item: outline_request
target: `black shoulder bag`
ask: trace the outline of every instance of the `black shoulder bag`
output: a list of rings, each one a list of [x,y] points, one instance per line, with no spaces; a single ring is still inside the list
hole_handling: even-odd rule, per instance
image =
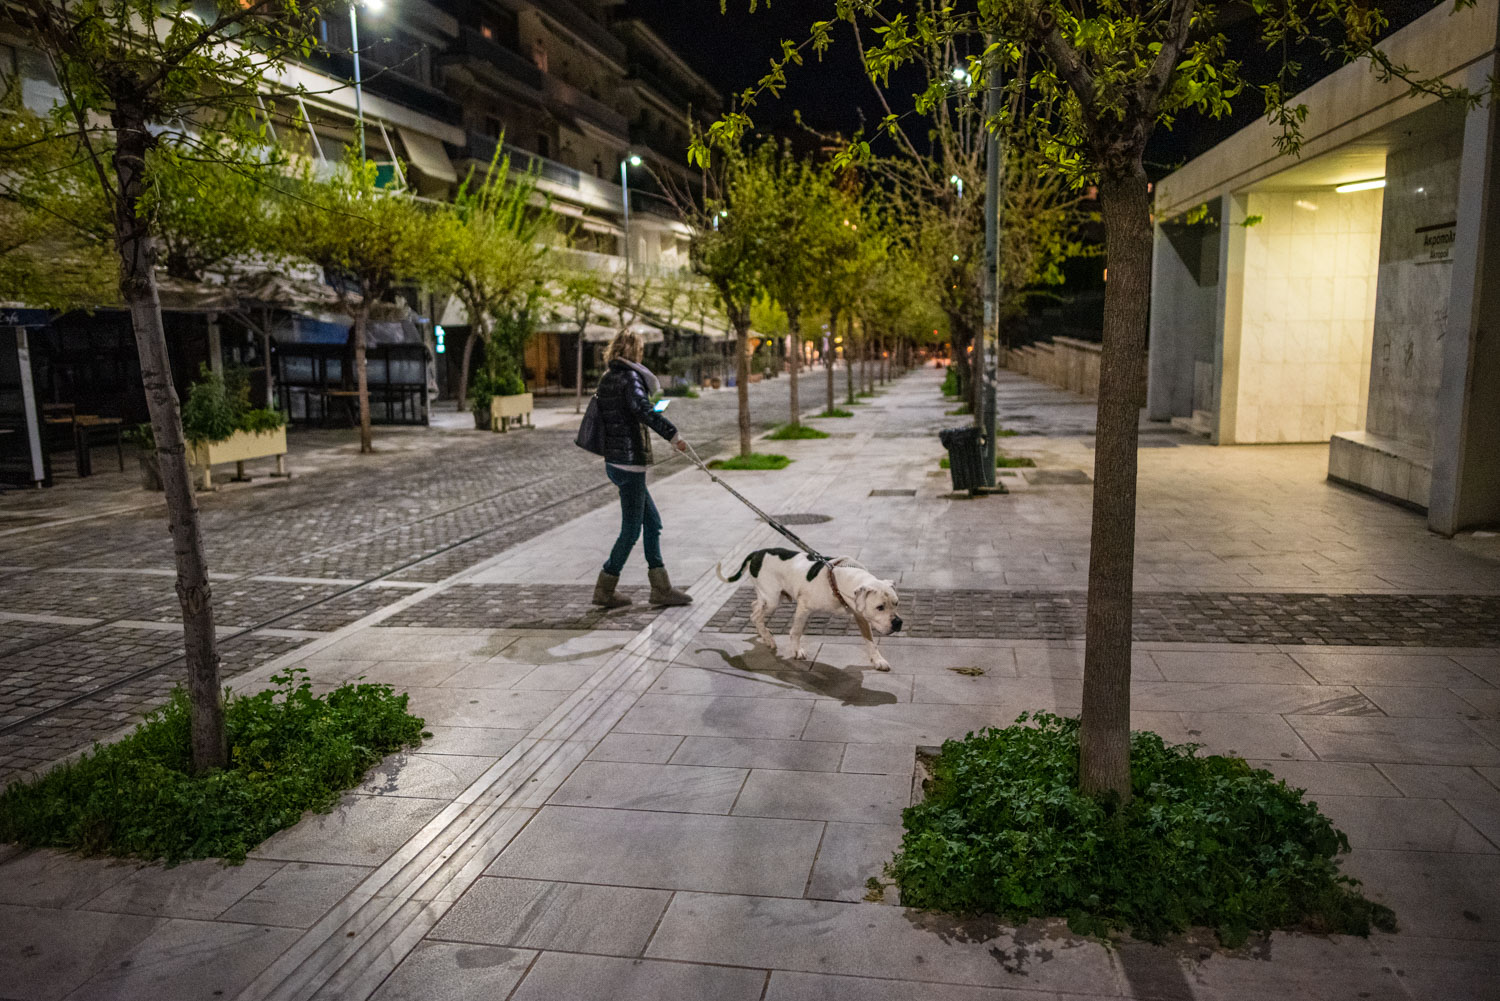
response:
[[[604,440],[604,429],[597,392],[592,398],[583,416],[575,442],[578,447],[602,457],[606,455]]]

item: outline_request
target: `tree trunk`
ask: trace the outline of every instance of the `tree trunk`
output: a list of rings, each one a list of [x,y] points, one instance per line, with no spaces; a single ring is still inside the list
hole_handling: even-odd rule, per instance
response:
[[[373,452],[371,432],[366,350],[370,311],[369,297],[365,296],[356,312],[353,330],[354,344],[354,356],[357,380],[357,389],[359,408],[360,440],[360,453],[365,454]]]
[[[1092,524],[1086,618],[1086,646],[1080,741],[1080,786],[1085,793],[1117,795],[1122,802],[1130,798],[1129,738],[1133,576],[1139,407],[1138,390],[1141,363],[1146,344],[1152,246],[1148,182],[1138,152],[1125,165],[1101,175],[1099,190],[1110,278],[1106,288],[1097,415]]]
[[[798,381],[801,339],[800,328],[800,311],[793,305],[786,310],[789,328],[787,358],[788,356],[790,426],[795,428],[800,426],[800,407]]]
[[[146,154],[150,141],[143,114],[133,116],[121,108],[112,119],[118,139],[113,164],[118,184],[114,223],[122,295],[130,311],[167,508],[176,572],[176,587],[182,615],[191,717],[190,726],[192,767],[198,773],[227,766],[228,753],[211,591],[196,504],[188,465],[178,397],[174,388],[154,269],[154,247],[147,223],[138,213]]]
[[[829,332],[827,336],[824,357],[827,384],[826,401],[826,410],[831,413],[836,407],[836,389],[834,367],[836,352],[834,345],[834,339],[837,333],[838,319],[836,310],[830,312]]]
[[[856,394],[854,377],[855,367],[855,358],[857,353],[854,330],[854,319],[851,313],[847,321],[844,348],[844,356],[846,364],[846,379],[847,401],[852,406],[856,401]]]
[[[748,390],[750,370],[749,357],[749,319],[748,309],[735,316],[736,345],[736,381],[738,412],[738,425],[741,456],[748,456],[752,453],[751,436],[752,432]]]
[[[467,398],[469,373],[474,345],[479,338],[479,327],[477,323],[471,322],[470,330],[463,349],[457,388],[457,411],[462,412],[468,407]]]
[[[971,395],[972,372],[968,354],[968,349],[972,340],[972,335],[960,318],[950,314],[950,345],[952,353],[952,364],[957,372],[960,403],[967,404]]]

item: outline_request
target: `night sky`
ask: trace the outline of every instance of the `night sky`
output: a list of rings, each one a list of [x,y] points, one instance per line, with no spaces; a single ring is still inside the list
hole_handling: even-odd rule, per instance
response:
[[[831,15],[833,0],[776,0],[768,10],[763,0],[757,13],[748,14],[748,0],[728,0],[727,13],[719,14],[719,0],[634,0],[629,11],[648,23],[725,96],[737,93],[763,75],[782,38],[804,39],[811,21]],[[759,130],[792,138],[801,146],[814,144],[792,118],[795,108],[809,124],[823,131],[850,134],[865,120],[874,123],[883,112],[861,70],[852,29],[840,23],[833,46],[819,65],[815,60],[789,70],[789,85],[779,100],[767,97],[751,112]],[[1174,131],[1158,128],[1148,151],[1148,170],[1159,177],[1253,121],[1262,113],[1260,95],[1246,92],[1235,101],[1236,112],[1230,120],[1216,121],[1187,116]],[[1257,79],[1263,79],[1275,66],[1257,51],[1251,23],[1244,21],[1226,28],[1233,50],[1244,54]],[[1398,0],[1382,5],[1393,26],[1402,26],[1433,7],[1431,0]],[[1323,64],[1315,52],[1302,53],[1304,85],[1334,68]],[[908,81],[907,92],[915,90],[921,81]]]

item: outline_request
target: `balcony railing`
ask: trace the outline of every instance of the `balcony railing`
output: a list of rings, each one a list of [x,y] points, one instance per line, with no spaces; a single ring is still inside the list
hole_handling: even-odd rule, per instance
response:
[[[385,69],[362,60],[362,87],[366,92],[386,99],[448,124],[457,125],[462,123],[462,106],[437,90],[402,76],[398,71]],[[353,59],[346,53],[315,53],[306,60],[311,67],[324,74],[339,80],[353,81]]]

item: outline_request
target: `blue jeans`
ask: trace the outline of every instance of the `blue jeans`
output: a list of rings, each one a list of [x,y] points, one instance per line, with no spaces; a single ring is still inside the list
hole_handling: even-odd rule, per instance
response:
[[[637,540],[644,530],[644,549],[648,568],[664,567],[660,546],[662,524],[657,510],[648,492],[645,472],[627,472],[606,464],[606,474],[619,490],[622,517],[620,533],[603,568],[605,572],[613,576],[619,576]]]

